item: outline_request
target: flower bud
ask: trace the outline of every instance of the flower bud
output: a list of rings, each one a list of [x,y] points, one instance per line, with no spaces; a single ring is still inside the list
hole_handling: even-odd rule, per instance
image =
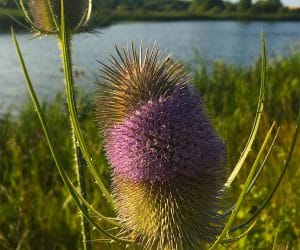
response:
[[[34,23],[38,28],[47,32],[54,33],[58,31],[60,25],[61,13],[61,0],[29,0],[29,7]],[[89,11],[90,5],[90,1],[86,0],[63,0],[64,4],[65,18],[66,28],[71,31],[72,31],[78,28],[86,22],[88,21]]]

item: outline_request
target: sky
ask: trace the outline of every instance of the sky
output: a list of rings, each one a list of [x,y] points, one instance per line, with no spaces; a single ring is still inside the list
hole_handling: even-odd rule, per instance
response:
[[[284,4],[282,5],[289,6],[299,6],[300,8],[300,0],[282,0],[280,1]],[[238,2],[238,0],[229,0],[232,2]]]
[[[282,5],[289,6],[300,6],[300,0],[282,0],[280,1],[284,4]]]
[[[287,6],[300,6],[300,0],[281,0],[282,3]]]

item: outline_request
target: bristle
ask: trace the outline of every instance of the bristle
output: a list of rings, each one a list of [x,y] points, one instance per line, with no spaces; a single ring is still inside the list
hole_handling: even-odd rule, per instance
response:
[[[96,101],[98,119],[102,126],[112,126],[121,121],[135,108],[151,99],[156,99],[162,96],[168,97],[177,86],[183,86],[187,84],[188,78],[185,70],[183,66],[174,61],[161,55],[158,49],[154,47],[145,51],[143,60],[141,51],[139,58],[136,50],[133,46],[131,50],[120,50],[117,48],[118,59],[112,56],[111,65],[103,64],[104,68],[102,72],[102,79],[100,83],[99,95]]]
[[[219,221],[217,212],[221,207],[222,202],[220,194],[221,183],[224,183],[222,170],[214,171],[204,171],[196,176],[181,178],[171,182],[133,182],[122,176],[117,174],[113,176],[114,190],[119,218],[127,230],[131,230],[140,237],[140,243],[144,245],[144,249],[170,249],[174,250],[197,249],[206,242],[213,242],[222,229],[222,223]]]

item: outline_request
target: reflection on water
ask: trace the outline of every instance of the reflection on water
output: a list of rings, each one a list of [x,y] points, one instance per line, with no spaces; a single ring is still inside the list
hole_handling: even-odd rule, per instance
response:
[[[91,92],[95,87],[96,75],[100,65],[95,61],[100,60],[105,61],[114,50],[114,44],[125,46],[130,42],[147,44],[151,41],[156,41],[162,49],[166,49],[185,63],[191,65],[193,69],[199,60],[197,51],[209,66],[214,60],[221,59],[239,65],[251,65],[260,55],[260,31],[264,31],[266,38],[268,54],[285,54],[289,45],[300,40],[299,22],[248,22],[226,21],[190,21],[188,22],[152,22],[122,23],[101,29],[99,34],[84,34],[76,35],[74,41],[74,67],[78,74],[77,82]],[[39,95],[45,98],[50,98],[59,90],[63,88],[62,76],[59,55],[55,39],[50,37],[39,39],[32,39],[29,34],[17,34],[33,82]],[[0,34],[0,114],[4,111],[7,106],[14,105],[20,106],[26,95],[25,87],[15,52],[9,34]]]

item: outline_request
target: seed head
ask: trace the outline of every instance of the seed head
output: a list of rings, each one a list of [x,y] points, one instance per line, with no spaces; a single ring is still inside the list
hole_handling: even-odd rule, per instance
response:
[[[60,24],[61,16],[61,0],[30,0],[28,6],[31,14],[33,18],[33,22],[37,28],[44,31],[48,33],[54,33],[58,32]],[[64,3],[65,19],[67,29],[71,31],[75,31],[79,29],[88,22],[90,11],[91,5],[90,1],[86,0],[63,0]]]
[[[217,212],[221,205],[222,189],[225,179],[225,172],[222,164],[225,158],[225,146],[217,135],[208,118],[201,96],[190,83],[187,74],[182,65],[161,54],[155,47],[146,50],[144,56],[141,48],[139,56],[133,45],[131,51],[117,49],[119,59],[112,57],[110,66],[104,65],[103,75],[97,100],[97,116],[104,136],[106,153],[112,168],[113,187],[119,218],[124,224],[124,229],[138,236],[137,241],[147,249],[195,249],[204,243],[213,241],[222,228]]]

